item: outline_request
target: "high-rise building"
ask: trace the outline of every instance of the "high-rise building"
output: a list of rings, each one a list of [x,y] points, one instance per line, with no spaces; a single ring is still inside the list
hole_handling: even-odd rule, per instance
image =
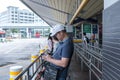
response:
[[[23,33],[23,32],[27,34],[28,35],[23,34],[27,37],[29,37],[29,35],[30,33],[31,35],[30,36],[34,36],[36,33],[40,33],[42,37],[43,36],[48,35],[49,31],[49,24],[48,26],[46,22],[45,22],[38,16],[34,13],[28,10],[24,9],[22,9],[22,10],[17,7],[12,6],[8,6],[10,7],[7,7],[7,10],[1,13],[0,14],[0,25],[4,25],[2,24],[8,25],[9,23],[12,24],[8,26],[11,28],[12,30],[11,26],[12,27],[12,25],[16,25],[16,28],[18,28],[19,32]],[[27,25],[25,28],[21,27],[19,27],[17,26],[22,24],[24,27],[24,24],[26,24],[30,25],[29,28]],[[40,26],[37,28],[33,28],[35,25]],[[31,25],[29,24],[32,24],[33,23],[35,24],[31,27],[30,27]],[[6,30],[10,28],[2,28]],[[48,31],[46,32],[44,34],[44,31]]]
[[[46,23],[34,13],[30,11],[25,9],[21,10],[17,7],[12,6],[8,6],[10,7],[7,7],[7,11],[3,11],[5,12],[0,13],[0,23],[40,23],[38,22],[42,23]]]

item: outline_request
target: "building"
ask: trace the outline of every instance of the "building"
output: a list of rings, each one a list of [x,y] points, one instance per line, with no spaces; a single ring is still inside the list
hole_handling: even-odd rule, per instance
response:
[[[48,25],[46,26],[48,27],[40,28],[40,26],[42,26],[48,23],[45,22],[38,16],[34,13],[30,11],[25,9],[21,10],[17,7],[12,6],[8,6],[7,9],[8,10],[1,13],[0,14],[0,23],[1,25],[5,23],[7,26],[7,24],[11,24],[15,25],[16,23],[16,25],[21,24],[25,25],[23,24],[34,24],[38,25],[38,23],[42,24],[40,25],[39,26],[39,30],[38,28],[34,29],[35,28],[31,28],[25,27],[27,28],[20,27],[17,26],[18,29],[19,27],[19,31],[19,32],[23,31],[21,32],[29,33],[33,36],[36,34],[36,30],[38,34],[39,31],[40,34],[44,36],[50,32],[43,34],[43,31],[47,29],[48,32],[49,30]],[[28,36],[29,38],[29,35],[24,36],[27,37]],[[12,26],[8,26],[11,28],[12,28]],[[32,30],[32,35],[31,33]],[[20,28],[21,28],[22,28],[21,30]]]
[[[17,7],[12,6],[8,6],[10,7],[7,7],[7,11],[5,11],[1,13],[0,14],[0,23],[40,23],[38,22],[42,23],[40,22],[45,23],[45,22],[34,13],[30,11],[25,9],[21,10]]]

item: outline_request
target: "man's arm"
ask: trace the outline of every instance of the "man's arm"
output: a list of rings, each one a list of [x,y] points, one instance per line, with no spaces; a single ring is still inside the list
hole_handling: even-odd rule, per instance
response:
[[[63,58],[62,56],[61,60],[57,60],[50,57],[52,56],[48,55],[47,56],[43,56],[43,59],[54,64],[58,66],[65,67],[68,65],[69,59],[70,58]]]

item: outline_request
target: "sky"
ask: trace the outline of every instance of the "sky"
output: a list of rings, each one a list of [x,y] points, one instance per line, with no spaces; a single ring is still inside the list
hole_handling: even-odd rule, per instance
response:
[[[12,6],[19,7],[19,9],[25,9],[29,10],[21,1],[17,0],[0,0],[0,13],[4,11],[6,11],[8,6]]]

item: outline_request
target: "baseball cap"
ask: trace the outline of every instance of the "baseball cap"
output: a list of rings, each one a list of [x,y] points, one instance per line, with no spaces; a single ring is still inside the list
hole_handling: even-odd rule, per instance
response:
[[[61,24],[58,24],[53,27],[51,36],[53,36],[58,32],[64,30],[65,30],[65,26]]]

